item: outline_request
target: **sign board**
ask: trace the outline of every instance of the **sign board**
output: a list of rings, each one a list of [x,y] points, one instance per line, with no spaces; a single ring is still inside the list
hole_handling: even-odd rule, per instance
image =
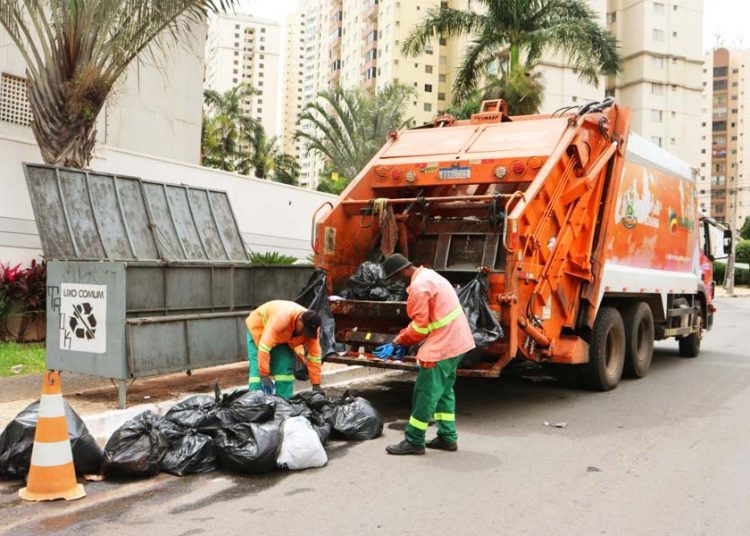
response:
[[[106,353],[107,286],[87,284],[62,282],[60,286],[59,346],[61,350],[66,350],[101,354]]]

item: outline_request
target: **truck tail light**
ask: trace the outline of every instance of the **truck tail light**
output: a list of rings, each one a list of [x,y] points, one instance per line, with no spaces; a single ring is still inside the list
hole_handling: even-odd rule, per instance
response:
[[[519,160],[517,160],[512,163],[512,170],[514,174],[519,175],[523,174],[525,170],[525,166],[524,163]]]
[[[394,168],[391,172],[391,179],[396,180],[400,180],[402,175],[402,174],[400,169]]]

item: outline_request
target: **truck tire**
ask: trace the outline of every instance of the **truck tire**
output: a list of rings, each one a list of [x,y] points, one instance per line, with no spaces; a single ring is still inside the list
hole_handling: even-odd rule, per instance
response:
[[[642,378],[648,373],[652,360],[654,344],[654,323],[651,309],[645,302],[629,303],[621,310],[625,333],[625,355],[624,372],[627,377],[636,378]]]
[[[679,350],[680,356],[688,358],[694,358],[698,356],[700,352],[702,333],[700,327],[697,332],[678,338]]]
[[[599,391],[608,391],[614,389],[621,379],[625,360],[625,332],[622,317],[616,308],[604,306],[600,308],[595,321],[589,353],[589,360],[582,370],[584,383],[589,389]]]
[[[698,331],[682,337],[676,337],[678,344],[680,356],[688,358],[694,358],[698,356],[700,352],[700,346],[702,335],[702,327],[703,323],[701,317],[700,319]],[[678,298],[674,301],[673,306],[677,307],[683,305],[689,305],[687,300],[683,298]]]

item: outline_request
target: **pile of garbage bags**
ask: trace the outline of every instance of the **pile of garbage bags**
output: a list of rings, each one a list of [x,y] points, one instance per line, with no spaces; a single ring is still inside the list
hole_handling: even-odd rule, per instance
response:
[[[81,419],[65,401],[65,408],[75,467],[78,475],[103,473],[108,476],[151,477],[162,471],[179,476],[209,472],[220,468],[237,473],[256,474],[269,472],[277,468],[293,470],[324,466],[328,459],[324,446],[330,438],[349,440],[366,440],[378,437],[383,431],[382,417],[366,399],[345,393],[342,397],[330,398],[319,392],[304,392],[289,400],[257,391],[241,389],[222,395],[217,386],[213,395],[196,395],[177,403],[163,416],[147,410],[126,422],[111,435],[102,451]],[[19,413],[0,435],[0,477],[22,479],[28,474],[40,402],[35,402]]]
[[[213,471],[219,468],[237,473],[260,474],[279,468],[292,470],[323,466],[328,462],[324,446],[329,437],[351,440],[373,439],[382,433],[383,421],[377,410],[364,398],[346,395],[331,399],[320,393],[302,393],[289,400],[255,391],[241,389],[225,395],[196,395],[176,404],[162,418],[148,411],[127,422],[111,436],[104,449],[104,472],[108,475],[147,477],[163,471],[180,476]]]
[[[349,287],[342,292],[342,297],[346,299],[378,301],[402,301],[406,300],[406,291],[403,283],[393,280],[386,281],[384,278],[385,273],[381,264],[373,262],[367,261],[359,266],[353,275],[349,278]]]

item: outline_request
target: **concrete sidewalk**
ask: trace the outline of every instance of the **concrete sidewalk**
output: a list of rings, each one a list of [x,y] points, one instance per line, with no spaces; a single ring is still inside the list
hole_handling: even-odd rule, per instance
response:
[[[745,297],[750,296],[750,287],[742,286],[735,286],[734,293],[734,297]],[[726,290],[723,286],[717,285],[715,289],[715,297],[730,297]]]
[[[116,387],[107,379],[71,373],[62,373],[62,388],[66,400],[85,421],[91,433],[98,439],[104,439],[126,420],[147,409],[163,414],[171,405],[188,396],[196,394],[213,394],[216,382],[223,391],[247,385],[248,367],[246,362],[192,371],[191,376],[181,373],[136,380],[129,386],[127,399],[128,409],[118,410]],[[39,398],[43,379],[42,373],[20,377],[0,378],[0,431],[25,407]],[[325,363],[322,372],[322,386],[326,387],[378,376],[389,372],[381,369]],[[309,382],[295,382],[295,392],[311,388]]]

